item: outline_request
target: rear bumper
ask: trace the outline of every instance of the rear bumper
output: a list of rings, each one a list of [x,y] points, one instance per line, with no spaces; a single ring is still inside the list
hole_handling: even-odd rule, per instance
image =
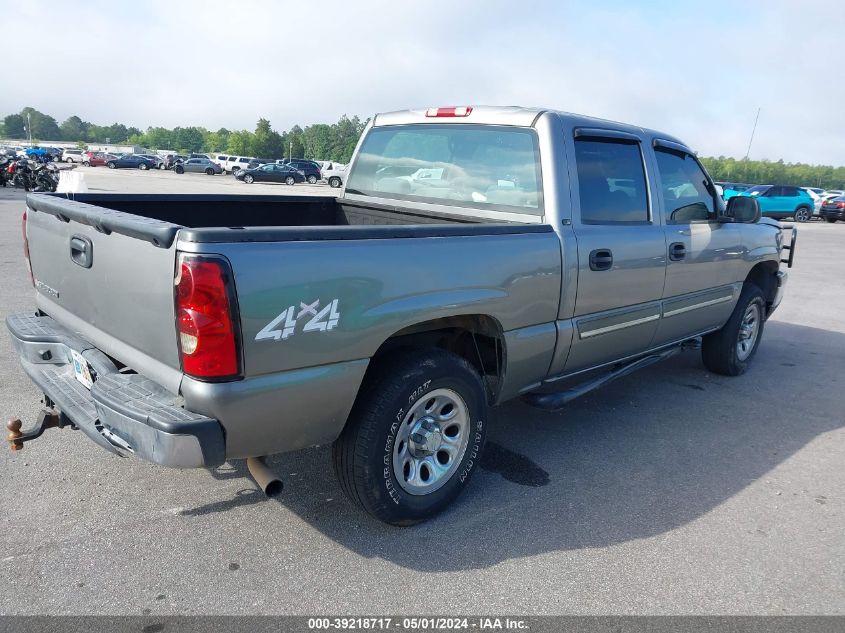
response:
[[[120,373],[112,361],[88,342],[60,325],[50,317],[25,314],[7,316],[6,323],[23,368],[33,381],[66,417],[101,447],[123,456],[134,455],[154,463],[176,467],[206,467],[219,465],[225,461],[225,440],[222,426],[216,419],[189,411],[182,406],[182,399],[142,375]],[[75,378],[70,349],[81,353],[96,374],[96,380],[90,391]]]
[[[822,209],[819,213],[820,217],[827,219],[828,218],[845,221],[845,209]]]

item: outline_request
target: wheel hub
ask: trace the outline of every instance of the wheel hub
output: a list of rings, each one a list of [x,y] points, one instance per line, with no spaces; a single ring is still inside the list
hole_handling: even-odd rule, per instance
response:
[[[432,417],[427,416],[420,419],[414,426],[409,437],[409,448],[412,455],[418,459],[421,459],[432,455],[438,451],[442,444],[442,432],[439,426]]]
[[[445,484],[457,471],[469,443],[470,429],[470,417],[468,408],[462,397],[454,389],[440,388],[423,394],[410,405],[397,430],[392,452],[393,472],[400,487],[406,492],[413,495],[431,494]]]

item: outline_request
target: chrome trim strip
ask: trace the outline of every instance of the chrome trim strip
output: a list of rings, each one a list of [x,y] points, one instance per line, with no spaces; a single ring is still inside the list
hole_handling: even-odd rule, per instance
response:
[[[706,301],[668,311],[663,311],[663,317],[668,317],[688,312],[697,309],[729,301],[733,299],[733,294],[710,300]]]
[[[579,338],[583,339],[623,329],[660,319],[660,314],[656,314],[629,321],[591,330],[584,331],[580,331],[580,323],[579,326]]]

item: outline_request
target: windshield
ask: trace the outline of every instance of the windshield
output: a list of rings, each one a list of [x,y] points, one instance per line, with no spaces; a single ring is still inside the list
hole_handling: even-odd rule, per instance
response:
[[[745,194],[750,195],[761,195],[767,191],[772,186],[766,185],[760,185],[754,186],[749,188],[744,191]]]
[[[542,197],[537,140],[533,131],[525,128],[451,124],[424,124],[373,128],[365,138],[349,178],[347,193],[413,201],[435,203],[536,215],[542,215]]]

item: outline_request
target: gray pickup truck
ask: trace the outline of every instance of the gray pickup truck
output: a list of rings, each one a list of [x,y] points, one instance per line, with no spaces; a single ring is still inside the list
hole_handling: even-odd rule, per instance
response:
[[[25,371],[44,393],[47,407],[33,430],[10,428],[15,449],[50,425],[78,428],[106,450],[176,467],[214,467],[228,459],[251,458],[333,442],[334,467],[345,492],[375,517],[398,526],[421,521],[446,507],[467,484],[483,456],[490,407],[515,397],[552,411],[585,391],[686,348],[700,348],[706,367],[725,376],[743,374],[756,353],[766,321],[781,300],[794,247],[779,223],[763,218],[753,197],[735,197],[725,206],[694,153],[677,138],[648,129],[549,110],[512,107],[466,107],[396,112],[375,116],[359,142],[340,196],[156,195],[29,195],[23,220],[24,245],[35,291],[36,311],[9,316],[7,325]]]

